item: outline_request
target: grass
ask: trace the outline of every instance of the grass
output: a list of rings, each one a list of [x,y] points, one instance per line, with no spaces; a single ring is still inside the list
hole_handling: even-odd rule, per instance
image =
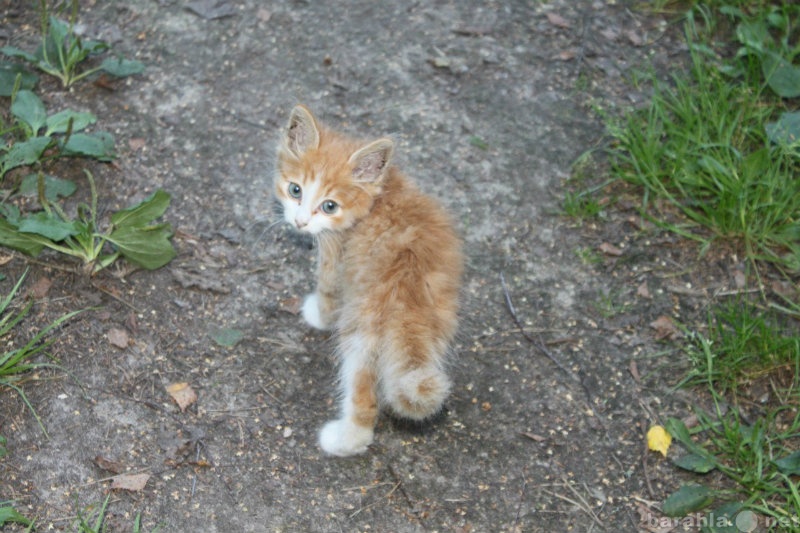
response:
[[[800,5],[787,1],[749,0],[712,0],[687,2],[660,1],[650,6],[669,14],[685,8],[686,36],[689,51],[686,70],[673,73],[667,82],[651,74],[652,97],[649,105],[618,118],[603,114],[612,143],[608,151],[611,180],[628,183],[641,195],[640,212],[658,227],[701,243],[701,254],[719,240],[745,260],[756,293],[746,291],[710,305],[707,324],[686,327],[686,339],[680,347],[692,366],[678,385],[694,387],[713,404],[710,409],[694,408],[699,424],[690,430],[678,419],[669,419],[665,426],[686,453],[672,459],[676,466],[700,475],[712,471],[720,472],[714,487],[695,484],[677,490],[664,501],[662,511],[671,516],[683,516],[700,510],[733,518],[745,510],[758,514],[771,531],[800,531],[800,491],[794,482],[800,471],[800,306],[795,297],[766,294],[765,276],[783,281],[797,296],[800,271],[800,103],[800,28]],[[597,216],[596,188],[566,193],[562,206],[564,213],[581,220]],[[754,382],[766,386],[763,402],[748,396]],[[706,531],[729,531],[711,526]]]
[[[37,333],[24,344],[14,349],[14,340],[10,338],[13,330],[25,319],[34,303],[30,299],[20,306],[13,306],[12,302],[24,280],[24,274],[0,303],[0,338],[4,345],[4,349],[0,353],[0,391],[5,388],[11,389],[17,393],[34,416],[43,432],[47,435],[46,429],[30,403],[21,386],[20,382],[26,373],[32,370],[47,367],[57,367],[52,362],[33,362],[34,357],[45,352],[55,339],[47,339],[48,334],[82,311],[80,310],[68,313],[55,320]]]
[[[697,336],[692,337],[693,342],[685,349],[694,367],[684,379],[683,385],[711,383],[718,392],[736,394],[738,384],[757,380],[765,376],[775,376],[782,372],[792,374],[800,360],[800,335],[792,325],[791,321],[780,313],[765,310],[755,303],[743,297],[737,297],[714,308],[709,319],[707,338],[713,347],[712,358],[707,358],[705,341],[701,342]]]
[[[104,533],[109,530],[105,520],[111,496],[110,493],[95,511],[95,505],[91,505],[82,510],[78,508],[77,517],[72,526],[73,531],[81,533]],[[136,514],[132,528],[133,533],[140,533],[144,531],[141,524],[141,513]],[[151,530],[154,533],[160,530],[160,525]]]
[[[620,124],[610,125],[610,132],[617,144],[611,153],[612,171],[620,178],[642,188],[643,210],[665,228],[701,241],[706,247],[716,238],[738,243],[748,257],[769,261],[793,271],[800,271],[800,183],[794,177],[800,169],[800,159],[792,152],[772,145],[768,137],[766,125],[777,118],[779,106],[758,87],[733,83],[702,55],[694,50],[690,76],[675,75],[670,85],[656,83],[651,104],[645,111],[631,114]],[[657,209],[657,200],[664,201],[683,215],[681,222],[667,221]]]

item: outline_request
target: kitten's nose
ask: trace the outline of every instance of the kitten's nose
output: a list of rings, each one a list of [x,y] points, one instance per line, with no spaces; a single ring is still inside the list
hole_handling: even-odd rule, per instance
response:
[[[295,219],[295,223],[298,229],[301,229],[308,225],[309,221],[309,220],[303,217],[297,216]]]

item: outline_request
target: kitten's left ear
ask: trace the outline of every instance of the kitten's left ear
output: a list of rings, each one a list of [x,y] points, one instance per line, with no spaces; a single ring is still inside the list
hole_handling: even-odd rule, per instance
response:
[[[372,182],[376,182],[380,181],[389,165],[393,152],[393,141],[387,138],[383,138],[372,142],[361,148],[350,157],[349,161],[353,166],[353,176],[356,181]]]

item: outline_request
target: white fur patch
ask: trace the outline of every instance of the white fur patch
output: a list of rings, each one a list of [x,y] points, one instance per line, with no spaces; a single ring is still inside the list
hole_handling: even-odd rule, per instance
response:
[[[348,456],[362,453],[366,450],[368,445],[372,443],[374,432],[372,428],[366,428],[356,424],[346,419],[340,419],[329,422],[323,426],[319,436],[319,444],[323,451],[331,455],[340,456]]]
[[[324,330],[328,329],[328,326],[322,318],[319,308],[319,298],[317,292],[309,294],[305,298],[302,307],[302,316],[308,324],[317,329]]]

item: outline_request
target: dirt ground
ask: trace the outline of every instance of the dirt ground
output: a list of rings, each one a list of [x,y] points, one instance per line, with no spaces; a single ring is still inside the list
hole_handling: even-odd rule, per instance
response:
[[[59,331],[51,350],[63,369],[39,372],[23,386],[50,436],[46,437],[17,394],[0,394],[0,434],[8,439],[9,455],[0,461],[0,500],[15,500],[18,511],[37,520],[38,530],[72,530],[75,517],[111,496],[106,516],[109,531],[131,531],[138,513],[145,531],[289,531],[350,532],[643,531],[659,502],[681,482],[660,456],[644,450],[643,433],[662,415],[686,416],[690,398],[669,388],[675,383],[675,354],[652,323],[660,317],[700,314],[710,287],[726,288],[736,259],[702,260],[672,237],[642,226],[631,201],[596,225],[559,216],[560,202],[577,157],[605,142],[596,110],[640,104],[647,96],[629,82],[638,69],[677,65],[683,56],[679,27],[661,16],[635,10],[634,2],[608,0],[372,2],[131,0],[82,2],[80,30],[147,64],[145,74],[110,83],[83,82],[66,91],[44,75],[37,90],[51,110],[67,107],[95,112],[98,125],[115,135],[120,157],[111,165],[75,160],[59,163],[52,172],[77,178],[88,167],[98,178],[102,208],[109,213],[163,188],[174,198],[165,219],[173,224],[179,257],[158,271],[111,269],[90,279],[64,269],[72,264],[47,253],[31,264],[16,254],[3,268],[2,294],[29,267],[25,288],[41,288],[27,329],[34,330],[70,310],[89,308]],[[292,107],[301,101],[332,125],[366,136],[394,135],[398,163],[456,216],[469,253],[453,391],[446,418],[425,432],[411,432],[382,418],[368,454],[343,460],[322,456],[316,445],[317,429],[336,412],[330,338],[307,327],[297,313],[297,301],[313,287],[313,245],[277,224],[270,188],[275,140]],[[32,50],[38,34],[32,1],[2,0],[4,42]],[[121,473],[150,475],[140,490],[111,489],[112,476]],[[182,412],[166,387],[187,382],[198,398]],[[213,341],[214,334],[235,329],[244,335],[232,348]]]

